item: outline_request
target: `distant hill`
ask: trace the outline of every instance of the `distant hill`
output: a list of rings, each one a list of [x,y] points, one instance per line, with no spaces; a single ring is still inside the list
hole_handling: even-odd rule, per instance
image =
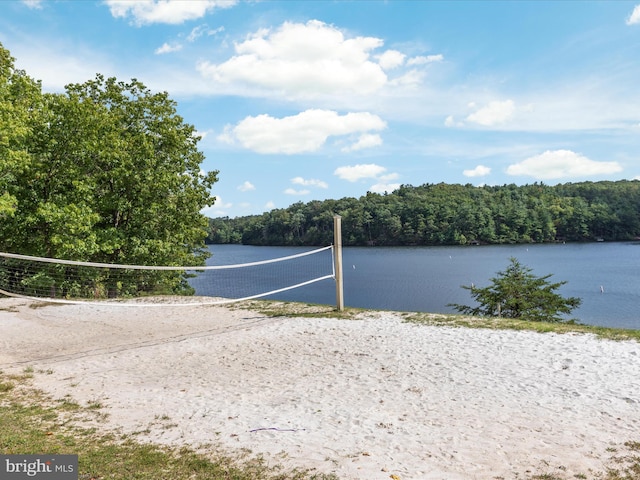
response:
[[[276,209],[261,215],[210,219],[207,243],[241,243],[251,245],[327,245],[333,243],[333,214],[342,215],[343,245],[348,246],[363,246],[495,244],[568,241],[572,242],[601,240],[612,241],[631,240],[640,237],[640,181],[612,181],[569,183],[551,186],[540,183],[522,186],[510,185],[477,187],[469,184],[426,184],[419,186],[404,185],[390,194],[369,193],[359,198],[346,197],[338,200],[299,202],[284,209]]]

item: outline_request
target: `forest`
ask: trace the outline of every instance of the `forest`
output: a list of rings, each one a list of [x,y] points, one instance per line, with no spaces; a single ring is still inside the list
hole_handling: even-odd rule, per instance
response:
[[[538,183],[524,185],[480,186],[437,183],[418,186],[404,185],[389,194],[368,193],[361,197],[296,203],[284,209],[276,209],[263,214],[243,217],[209,219],[208,243],[240,243],[250,245],[291,245],[312,246],[333,244],[333,217],[336,213],[342,217],[342,238],[344,246],[391,246],[497,244],[634,240],[640,235],[640,180],[622,180],[557,184],[553,186]]]

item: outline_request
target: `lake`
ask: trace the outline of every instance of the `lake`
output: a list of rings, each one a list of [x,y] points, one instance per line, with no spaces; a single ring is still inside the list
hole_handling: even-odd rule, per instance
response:
[[[440,313],[456,313],[448,304],[453,303],[472,305],[470,293],[460,285],[489,286],[491,278],[508,266],[510,257],[515,257],[537,276],[553,274],[549,282],[568,281],[557,292],[563,295],[582,298],[582,305],[570,316],[585,324],[623,328],[640,329],[640,242],[599,242],[580,244],[549,244],[484,246],[427,247],[343,247],[345,306],[365,308]],[[229,296],[238,297],[253,294],[256,287],[266,291],[304,281],[306,275],[320,276],[331,271],[329,252],[307,257],[314,260],[291,261],[288,269],[277,263],[263,266],[260,271],[248,274],[236,268],[234,272],[214,270],[201,273],[192,283],[198,295]],[[303,247],[260,247],[236,245],[210,245],[212,256],[208,261],[209,265],[237,264],[281,257],[311,250]],[[275,299],[335,305],[335,282],[331,279],[267,297]],[[212,275],[220,276],[223,272],[230,275],[222,289],[219,283],[212,282]]]

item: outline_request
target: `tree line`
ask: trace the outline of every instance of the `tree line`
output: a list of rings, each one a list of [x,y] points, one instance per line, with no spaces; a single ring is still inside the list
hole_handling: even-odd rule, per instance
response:
[[[197,147],[199,139],[193,126],[188,124],[177,114],[176,104],[165,92],[153,93],[135,79],[125,82],[99,75],[85,83],[67,85],[63,94],[43,93],[40,83],[15,67],[15,60],[0,43],[0,251],[35,256],[104,263],[189,266],[202,265],[208,254],[205,245],[209,221],[200,211],[215,202],[210,192],[219,172],[201,173],[200,165],[204,157]],[[163,273],[161,279],[141,278],[135,282],[151,290],[160,283],[175,291],[188,289],[183,274]],[[96,288],[97,279],[86,278],[86,291],[105,290],[114,295],[125,288],[122,284]],[[0,279],[17,285],[34,280],[15,266],[10,277]],[[45,284],[53,282],[52,278],[41,278]]]
[[[276,209],[263,214],[243,217],[209,219],[208,243],[239,243],[253,245],[327,245],[333,243],[333,217],[336,213],[342,217],[343,244],[347,246],[367,246],[498,244],[565,241],[574,242],[601,240],[614,241],[631,240],[640,236],[640,181],[621,181],[568,183],[551,186],[540,183],[525,185],[480,186],[438,183],[418,186],[404,185],[389,194],[368,193],[360,198],[347,197],[337,200],[299,202],[283,209]]]

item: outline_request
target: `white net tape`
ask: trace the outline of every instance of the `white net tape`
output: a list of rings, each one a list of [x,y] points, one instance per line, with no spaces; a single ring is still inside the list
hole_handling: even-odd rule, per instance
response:
[[[227,265],[187,266],[164,266],[130,265],[72,261],[0,252],[0,294],[11,296],[62,303],[103,303],[108,300],[110,305],[141,306],[167,306],[167,302],[140,302],[144,297],[180,293],[195,293],[199,297],[180,302],[171,301],[170,306],[186,306],[224,304],[265,297],[325,280],[335,278],[332,246],[326,247],[288,256],[260,261]]]

